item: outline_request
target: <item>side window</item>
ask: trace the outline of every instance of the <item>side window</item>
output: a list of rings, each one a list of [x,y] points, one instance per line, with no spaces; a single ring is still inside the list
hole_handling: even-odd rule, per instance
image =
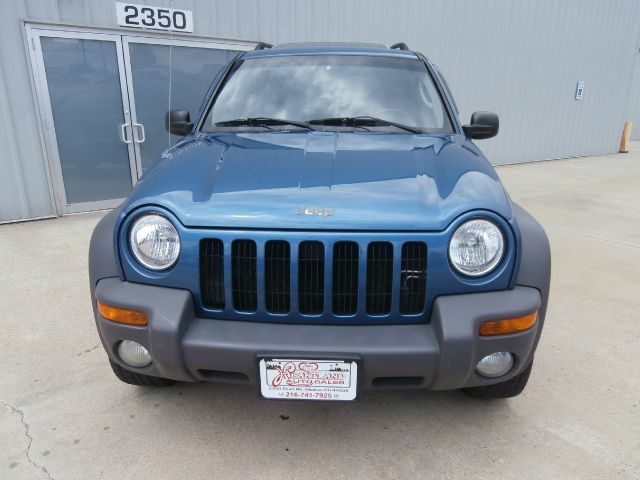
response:
[[[444,76],[437,66],[435,64],[431,64],[446,92],[450,100],[457,116],[459,112],[454,96],[453,96]]]

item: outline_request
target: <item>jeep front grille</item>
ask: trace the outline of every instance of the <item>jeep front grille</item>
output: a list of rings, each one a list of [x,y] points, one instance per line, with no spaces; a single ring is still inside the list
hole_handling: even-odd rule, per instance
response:
[[[261,240],[235,239],[227,243],[219,239],[205,239],[200,242],[200,296],[203,308],[225,312],[279,314],[285,322],[287,316],[333,316],[338,323],[340,317],[359,315],[374,316],[399,315],[419,315],[424,311],[427,285],[427,244],[417,241],[398,242],[384,241],[329,241],[307,240],[296,242],[278,239]],[[331,265],[331,271],[326,272],[326,265]],[[225,261],[225,254],[231,257]]]

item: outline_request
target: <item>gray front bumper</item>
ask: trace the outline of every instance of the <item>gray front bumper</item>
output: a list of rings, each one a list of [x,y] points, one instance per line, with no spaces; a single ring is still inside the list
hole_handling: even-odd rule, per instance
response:
[[[360,377],[363,388],[424,388],[442,390],[496,383],[519,373],[531,360],[544,319],[540,293],[536,288],[518,286],[512,290],[438,297],[435,302],[430,323],[414,325],[333,326],[329,325],[295,325],[221,320],[196,317],[190,291],[124,282],[116,278],[107,278],[98,282],[95,292],[96,299],[108,305],[144,311],[150,319],[147,328],[114,323],[101,317],[94,308],[99,333],[110,358],[128,369],[151,375],[185,381],[224,381],[257,384],[257,358],[262,356],[306,358],[358,358],[361,363]],[[481,337],[477,334],[479,322],[521,316],[540,309],[538,321],[532,329],[515,334],[492,337]],[[475,365],[483,357],[495,351],[511,351],[515,358],[515,366],[508,375],[493,380],[485,379],[474,372]],[[151,353],[154,363],[141,369],[130,368],[121,362],[116,353],[118,342],[124,339],[131,339],[144,345]]]

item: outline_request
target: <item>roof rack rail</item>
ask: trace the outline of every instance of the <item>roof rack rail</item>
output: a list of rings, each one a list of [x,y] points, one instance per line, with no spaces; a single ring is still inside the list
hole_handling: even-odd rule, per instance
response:
[[[407,44],[403,42],[399,42],[394,44],[389,47],[391,49],[409,50],[409,48]]]
[[[260,42],[258,43],[257,43],[254,49],[255,50],[259,50],[270,49],[274,46],[272,44],[264,42]]]

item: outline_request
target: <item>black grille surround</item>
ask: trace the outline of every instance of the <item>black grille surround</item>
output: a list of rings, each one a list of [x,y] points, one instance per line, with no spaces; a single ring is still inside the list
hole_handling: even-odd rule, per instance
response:
[[[241,314],[264,314],[279,315],[287,323],[287,316],[321,316],[328,321],[340,323],[340,318],[361,317],[385,317],[391,315],[397,324],[399,317],[420,315],[425,311],[427,280],[427,244],[421,241],[362,241],[341,240],[335,241],[271,239],[264,239],[264,235],[255,240],[246,238],[228,239],[205,238],[200,241],[200,299],[204,308],[231,314],[235,311]]]
[[[372,242],[368,244],[367,253],[367,269],[366,292],[366,310],[368,314],[388,314],[391,309],[393,282],[393,245],[389,242]]]
[[[237,311],[244,312],[253,312],[257,310],[257,262],[256,243],[251,240],[234,240],[232,244],[232,269],[233,303],[234,307]]]
[[[208,308],[219,309],[223,309],[225,305],[224,268],[224,259],[223,242],[218,239],[203,239],[200,243],[200,290],[203,304]]]
[[[307,314],[321,314],[324,310],[324,276],[325,254],[324,244],[318,241],[304,241],[299,244],[298,285],[298,300],[300,313]]]
[[[427,250],[426,245],[422,242],[405,242],[402,247],[401,266],[400,289],[400,301],[399,312],[405,314],[413,314],[420,313],[424,307],[426,288],[427,264]]]
[[[333,290],[332,295],[333,313],[337,315],[351,315],[356,313],[358,304],[359,248],[357,242],[347,241],[342,241],[334,244],[333,253]]]
[[[290,309],[290,246],[288,242],[281,240],[270,240],[265,245],[264,263],[265,271],[265,305],[268,312],[281,314],[288,313]]]

